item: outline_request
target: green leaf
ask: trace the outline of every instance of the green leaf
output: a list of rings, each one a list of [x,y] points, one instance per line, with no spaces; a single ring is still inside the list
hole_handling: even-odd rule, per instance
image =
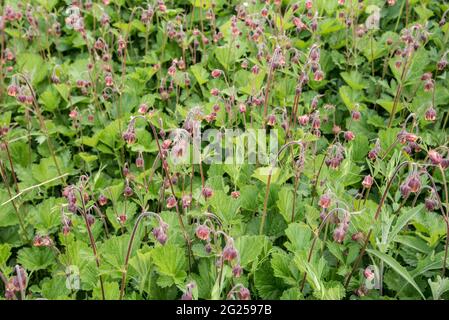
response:
[[[103,242],[99,247],[99,252],[101,252],[102,257],[102,261],[101,266],[102,272],[107,273],[114,277],[121,278],[121,272],[123,267],[125,263],[125,257],[127,252],[129,241],[130,234],[123,234],[125,235],[111,237]],[[142,228],[141,224],[137,232],[133,245],[133,248],[130,256],[132,257],[134,252],[136,251],[139,245],[140,236],[139,235]]]
[[[9,200],[8,192],[4,189],[0,188],[0,223],[0,227],[4,227],[16,225],[20,222],[19,221],[16,212],[14,209],[12,202],[10,202],[2,206],[1,205],[5,202]]]
[[[51,278],[46,278],[41,282],[41,286],[42,290],[41,289],[42,296],[46,298],[46,299],[55,300],[69,299],[68,295],[70,294],[70,290],[67,287],[66,281],[69,279],[64,276],[60,275],[56,275]]]
[[[357,46],[369,63],[381,57],[385,56],[388,52],[387,48],[384,43],[387,41],[382,41],[383,39],[379,40],[375,40],[374,37],[364,37],[358,41],[357,42]]]
[[[246,185],[240,189],[240,203],[242,208],[246,210],[252,211],[256,211],[258,207],[258,203],[256,200],[259,192],[259,188],[257,186],[253,185]]]
[[[57,109],[59,105],[60,101],[60,96],[56,90],[48,89],[41,94],[40,94],[39,98],[39,102],[44,105],[46,111],[53,111]]]
[[[120,292],[119,285],[117,282],[104,282],[103,285],[104,286],[105,300],[119,300],[120,296]],[[102,293],[101,288],[102,287],[98,286],[94,288],[92,298],[98,300],[102,300]]]
[[[205,70],[201,64],[196,64],[192,66],[191,65],[190,69],[196,79],[200,85],[204,84],[204,83],[208,82],[209,75],[207,71]]]
[[[294,288],[290,288],[284,291],[279,299],[282,300],[303,300],[304,298],[302,292],[296,287],[292,287]]]
[[[363,78],[363,75],[359,72],[355,70],[353,70],[348,73],[349,72],[344,72],[340,73],[341,76],[344,80],[352,89],[359,90],[365,89],[369,86],[368,85],[367,81]]]
[[[370,149],[369,144],[369,140],[367,136],[363,134],[356,134],[356,135],[355,139],[351,142],[352,150],[352,157],[353,161],[361,161],[365,160],[366,156]]]
[[[383,108],[390,114],[393,112],[394,101],[389,99],[379,99],[375,101],[378,104]],[[396,105],[395,114],[402,110],[404,107],[402,103],[401,102],[397,102]]]
[[[38,205],[34,207],[30,210],[30,222],[37,230],[43,234],[48,234],[53,232],[57,230],[61,223],[61,205],[66,201],[63,199],[56,199],[52,197],[45,200]]]
[[[214,284],[216,280],[216,268],[212,259],[207,260],[201,259],[198,264],[198,274],[193,274],[193,278],[197,284],[198,290],[198,297],[201,299],[211,299],[211,295]]]
[[[299,277],[299,273],[292,260],[292,256],[288,254],[281,250],[278,250],[272,254],[271,265],[273,270],[273,274],[277,277],[283,279],[286,284],[293,286],[297,285]]]
[[[140,293],[144,291],[148,293],[150,292],[150,282],[152,267],[151,252],[143,252],[143,250],[139,250],[133,258],[129,260],[130,270],[134,271],[135,275],[133,276],[133,280],[137,283],[137,287]]]
[[[264,83],[265,75],[266,74],[264,70],[260,70],[258,74],[256,75],[249,71],[245,70],[238,70],[234,75],[235,83],[238,88],[242,93],[250,95],[254,92],[258,92]]]
[[[11,247],[8,243],[0,244],[0,268],[1,270],[2,266],[6,265],[6,264],[8,260],[11,255]]]
[[[31,79],[32,84],[35,85],[39,84],[46,76],[48,71],[47,66],[48,65],[40,55],[28,52],[24,52],[17,56],[17,63],[19,67],[23,74]]]
[[[48,188],[52,186],[61,185],[61,179],[53,179],[60,176],[53,158],[49,157],[50,158],[42,158],[39,164],[32,164],[31,171],[32,177],[39,183],[46,182],[44,187]],[[73,169],[73,164],[67,165],[65,167],[61,157],[56,156],[56,160],[61,171],[61,175],[65,173],[70,173]],[[50,182],[46,181],[53,180]]]
[[[345,28],[344,24],[343,24],[337,19],[332,18],[330,19],[325,19],[319,24],[318,29],[318,33],[322,35],[326,35],[328,34],[337,32]]]
[[[339,93],[342,100],[348,109],[349,110],[351,111],[356,108],[356,104],[359,104],[362,100],[362,95],[360,91],[354,90],[350,87],[348,86],[341,86],[339,89]]]
[[[290,223],[288,227],[285,231],[286,236],[289,240],[289,242],[285,244],[286,248],[292,252],[300,252],[309,249],[311,244],[312,236],[312,231],[309,226],[301,222],[302,223]]]
[[[424,295],[415,281],[408,271],[403,267],[392,257],[386,254],[376,250],[371,249],[367,249],[367,252],[374,255],[383,261],[387,264],[398,274],[415,288],[422,297],[424,299],[426,299]]]
[[[324,285],[324,288],[320,293],[314,292],[314,295],[318,298],[322,300],[340,300],[344,298],[345,294],[345,290],[344,286],[340,283],[335,281],[331,282]]]
[[[240,221],[239,211],[240,205],[240,199],[235,199],[230,196],[226,195],[224,191],[219,190],[214,193],[213,197],[209,201],[212,206],[216,210],[215,214],[227,225],[231,225],[236,223]]]
[[[327,264],[322,255],[318,261],[314,261],[308,262],[307,256],[304,252],[302,253],[296,253],[295,256],[294,261],[296,265],[302,273],[307,273],[307,278],[306,276],[307,281],[310,285],[314,291],[314,295],[317,297],[321,296],[322,300],[325,290],[325,286],[322,275],[323,275],[325,266]]]
[[[289,179],[292,175],[292,173],[288,170],[282,170],[278,167],[271,168],[273,167],[270,166],[266,166],[268,167],[260,167],[255,170],[252,176],[263,182],[266,185],[268,181],[268,177],[271,170],[271,184],[282,184]]]
[[[165,244],[167,245],[156,247],[151,251],[151,255],[156,266],[159,274],[168,277],[173,281],[171,282],[179,285],[183,283],[187,275],[185,269],[187,265],[187,260],[184,249],[178,247],[171,244]]]
[[[70,91],[70,87],[66,84],[60,83],[62,84],[53,84],[53,85],[56,89],[62,98],[67,102],[69,102],[68,97],[69,99]]]
[[[254,274],[254,283],[257,290],[259,294],[262,299],[272,300],[277,299],[282,295],[283,291],[287,288],[282,279],[280,279],[274,276],[272,267],[269,261],[267,261],[261,265]]]
[[[432,17],[434,13],[433,12],[433,11],[427,8],[426,7],[424,3],[420,3],[422,4],[419,6],[413,6],[414,11],[419,15],[419,19],[418,21],[422,23],[425,23],[430,20],[430,17]]]
[[[394,241],[399,232],[403,229],[405,225],[419,213],[424,208],[424,204],[421,204],[417,206],[410,209],[404,213],[400,213],[396,223],[392,229],[389,234],[389,239],[390,241]]]
[[[55,254],[50,248],[46,247],[33,247],[31,248],[24,248],[19,251],[17,255],[17,262],[21,265],[26,269],[31,271],[35,271],[45,269],[51,265],[55,262]]]
[[[431,250],[431,248],[427,245],[425,241],[417,237],[413,236],[402,235],[398,235],[394,238],[393,242],[394,241],[401,244],[413,249],[422,253],[429,254]]]
[[[90,163],[96,161],[98,158],[98,156],[90,154],[86,152],[81,152],[77,154],[81,159],[87,163]]]
[[[288,187],[284,186],[284,188],[283,186],[278,194],[279,198],[276,203],[280,213],[281,213],[287,223],[291,222],[292,218],[291,217],[293,209],[293,191],[291,187]],[[298,209],[298,206],[296,206],[296,209]]]
[[[202,10],[206,10],[211,8],[212,4],[212,1],[210,0],[190,0],[190,3],[194,6],[198,8],[202,8]]]
[[[442,216],[435,212],[431,212],[421,211],[412,218],[411,224],[416,228],[416,232],[424,239],[426,239],[430,247],[432,247],[437,244],[440,240],[442,236],[446,235],[446,226]]]
[[[433,298],[434,300],[438,300],[442,298],[441,297],[445,292],[449,291],[449,278],[442,278],[438,274],[436,281],[432,282],[431,279],[428,279],[429,285],[431,289]]]
[[[240,237],[235,241],[235,245],[239,253],[240,259],[240,265],[244,268],[248,267],[249,264],[256,260],[259,255],[260,255],[265,244],[269,240],[264,236],[247,235]]]
[[[219,46],[215,48],[214,52],[215,56],[221,65],[227,70],[244,54],[246,50],[246,46],[244,42],[241,42],[239,48],[236,48],[235,42],[232,47],[228,44],[224,46]]]

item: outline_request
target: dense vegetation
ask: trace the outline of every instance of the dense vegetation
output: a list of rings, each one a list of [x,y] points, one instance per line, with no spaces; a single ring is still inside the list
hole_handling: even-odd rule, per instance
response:
[[[449,78],[448,73],[449,3],[435,0],[247,0],[153,0],[147,1],[5,0],[1,2],[0,31],[1,52],[0,89],[0,295],[5,299],[444,299],[449,297],[448,256],[449,213],[448,174]],[[229,152],[248,146],[256,134],[275,147],[254,160],[234,161]],[[191,144],[196,132],[212,132],[199,144]],[[179,161],[197,152],[197,161]]]

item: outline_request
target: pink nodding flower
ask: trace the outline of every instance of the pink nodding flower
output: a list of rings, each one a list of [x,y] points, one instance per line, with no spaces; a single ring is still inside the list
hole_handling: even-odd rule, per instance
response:
[[[202,190],[202,195],[207,199],[213,196],[213,190],[209,187],[204,187]]]
[[[435,109],[431,106],[426,110],[424,117],[426,121],[435,121],[436,119],[437,114]]]
[[[356,121],[360,120],[361,116],[361,113],[357,110],[353,110],[351,113],[351,115],[352,119]]]
[[[421,187],[421,183],[419,177],[415,174],[408,179],[408,187],[409,187],[411,192],[415,193],[419,191]]]
[[[174,196],[170,196],[167,200],[167,208],[171,209],[171,208],[175,207],[177,202]]]
[[[368,280],[370,281],[374,279],[375,275],[371,268],[370,269],[369,267],[364,270],[364,277]]]
[[[338,135],[341,131],[341,127],[337,125],[334,125],[332,129],[332,132],[336,135]]]
[[[222,72],[222,71],[218,69],[214,69],[211,73],[211,75],[213,78],[217,78],[221,76]]]
[[[243,272],[243,268],[238,264],[233,267],[232,272],[233,276],[237,278],[240,277]]]
[[[113,85],[113,80],[112,75],[106,75],[105,78],[105,85],[108,87],[112,87]]]
[[[108,200],[106,197],[107,196],[101,195],[100,195],[98,199],[98,202],[100,206],[103,206],[107,204]]]
[[[251,298],[249,289],[248,289],[245,287],[241,287],[241,288],[238,292],[238,296],[240,300],[250,300]]]
[[[210,229],[205,225],[200,225],[196,228],[196,232],[195,232],[197,237],[202,240],[208,240],[209,238],[210,233]]]
[[[308,124],[310,119],[308,115],[300,115],[302,116],[298,116],[298,123],[302,126],[304,126]]]
[[[128,184],[125,188],[123,193],[125,197],[131,197],[133,195],[133,191],[131,187]]]
[[[362,184],[364,187],[368,189],[371,188],[371,187],[373,183],[373,177],[370,175],[368,175],[364,177]]]
[[[428,156],[432,163],[433,164],[437,165],[441,163],[443,159],[442,155],[435,150],[429,150],[428,155]]]
[[[272,114],[268,116],[267,121],[267,125],[272,126],[274,126],[276,122],[276,118],[274,114]]]
[[[438,205],[438,201],[435,199],[431,197],[425,199],[425,206],[428,211],[434,211],[435,209]]]
[[[140,105],[138,111],[140,114],[144,114],[148,111],[148,107],[147,104],[143,103],[141,104]]]
[[[170,146],[172,142],[170,139],[165,139],[167,140],[164,140],[161,147],[163,148],[161,149],[168,149]]]
[[[14,97],[18,94],[19,90],[18,86],[17,86],[13,84],[9,86],[8,87],[7,91],[9,96]]]
[[[331,196],[330,198],[329,194],[323,194],[320,199],[318,205],[322,208],[327,208],[330,206],[331,200]]]
[[[189,195],[184,195],[182,198],[182,207],[184,208],[186,208],[190,207],[192,199],[193,198]]]
[[[347,131],[344,133],[344,137],[346,141],[351,141],[355,139],[355,134],[351,131]]]
[[[314,74],[314,81],[318,81],[318,82],[323,80],[324,78],[324,74],[321,70],[317,70]]]
[[[76,119],[78,116],[78,111],[75,109],[74,109],[70,111],[69,116],[71,119]]]
[[[346,231],[340,226],[339,226],[334,230],[333,237],[334,241],[338,243],[342,243],[345,237],[346,233]]]
[[[237,256],[237,251],[233,245],[234,244],[227,244],[223,250],[223,251],[222,255],[224,260],[229,261],[230,261],[234,260]]]
[[[313,4],[312,0],[307,0],[305,4],[307,10],[308,10],[312,9],[313,5]]]

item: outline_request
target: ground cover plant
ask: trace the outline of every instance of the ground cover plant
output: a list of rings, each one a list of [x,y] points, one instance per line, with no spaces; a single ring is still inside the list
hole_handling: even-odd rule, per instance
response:
[[[2,299],[292,299],[445,299],[449,297],[448,257],[449,235],[448,147],[449,91],[448,67],[449,3],[435,0],[265,0],[80,1],[62,0],[5,0],[1,2],[0,29],[1,60],[0,65],[0,292]]]

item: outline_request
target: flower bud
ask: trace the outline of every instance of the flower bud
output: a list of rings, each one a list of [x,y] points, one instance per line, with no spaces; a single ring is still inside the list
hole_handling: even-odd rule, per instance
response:
[[[195,232],[197,237],[202,240],[208,240],[209,238],[210,233],[210,229],[205,225],[200,225],[196,228],[196,232]]]
[[[230,261],[234,260],[237,256],[237,251],[233,245],[233,244],[228,243],[223,250],[222,256],[224,260],[229,261]]]
[[[238,191],[235,191],[231,192],[231,197],[235,199],[238,199],[240,196],[240,192]]]
[[[351,115],[352,119],[356,121],[360,120],[361,116],[361,113],[357,110],[353,110],[351,113]]]
[[[177,202],[174,196],[172,194],[171,196],[167,198],[167,208],[171,209],[172,208],[176,206]]]
[[[429,150],[428,155],[429,159],[431,160],[432,164],[437,165],[441,163],[443,159],[442,155],[435,150],[431,149],[433,150]]]
[[[324,194],[320,197],[319,203],[318,203],[321,208],[328,208],[330,206],[331,202],[331,198],[328,193]]]
[[[347,141],[351,141],[355,139],[355,134],[351,131],[345,131],[344,136],[345,140]]]
[[[415,193],[419,191],[421,187],[421,183],[419,177],[416,175],[414,175],[410,177],[408,181],[408,185],[409,187],[411,192]]]
[[[86,216],[86,220],[89,226],[92,226],[95,222],[95,217],[91,214],[87,214]]]
[[[302,116],[298,116],[298,123],[303,126],[307,125],[309,122],[309,116],[307,115],[300,115]]]
[[[249,289],[248,289],[245,287],[241,287],[238,293],[239,300],[250,300],[251,298]]]
[[[342,243],[346,234],[346,232],[343,228],[343,227],[339,225],[334,231],[333,236],[334,241],[336,241],[338,243]]]
[[[222,71],[218,69],[214,69],[211,73],[211,75],[213,78],[217,78],[221,76],[222,72]]]
[[[131,187],[128,184],[125,188],[123,193],[125,197],[131,197],[133,195],[133,191]]]
[[[367,280],[372,281],[374,279],[375,275],[373,271],[370,267],[369,267],[364,270],[364,276]]]
[[[232,272],[233,276],[237,278],[240,277],[243,271],[242,267],[238,264],[233,267]]]
[[[424,117],[426,121],[435,121],[436,119],[437,114],[435,109],[431,106],[426,110]]]
[[[205,199],[207,199],[213,196],[213,190],[209,187],[204,187],[202,190],[202,195],[203,195]]]
[[[372,175],[369,175],[365,176],[363,181],[362,184],[366,189],[372,188],[371,187],[373,183],[373,177],[370,176]]]

